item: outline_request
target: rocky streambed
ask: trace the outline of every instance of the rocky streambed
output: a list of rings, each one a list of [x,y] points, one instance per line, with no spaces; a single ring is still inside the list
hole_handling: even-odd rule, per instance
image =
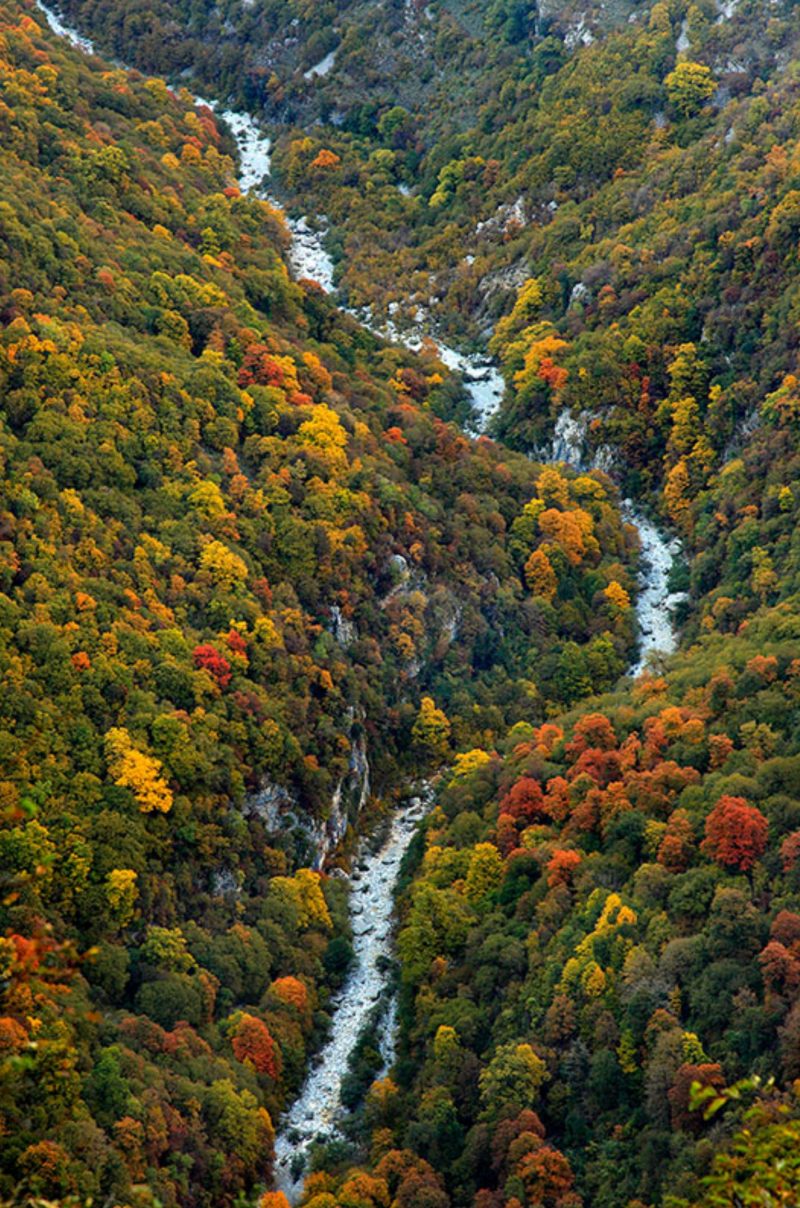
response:
[[[394,1054],[394,1013],[392,1001],[387,1001],[388,965],[393,943],[394,899],[401,863],[430,801],[425,789],[393,814],[387,836],[376,850],[369,850],[367,839],[351,876],[351,910],[355,959],[353,969],[333,1008],[330,1035],[304,1085],[301,1093],[284,1117],[276,1143],[275,1184],[293,1203],[302,1189],[303,1173],[309,1148],[317,1138],[336,1135],[342,1116],[341,1089],[349,1058],[364,1027],[370,1023],[377,1004],[384,1003],[372,1040],[388,1069]]]
[[[645,667],[651,653],[670,654],[677,646],[677,633],[672,620],[673,608],[684,598],[682,593],[673,593],[669,586],[670,570],[681,548],[677,539],[665,533],[629,499],[623,501],[623,515],[638,531],[641,547],[640,589],[635,603],[640,639],[639,654],[629,673],[637,676]],[[501,404],[505,385],[498,366],[487,355],[462,353],[433,337],[444,365],[462,374],[467,394],[475,410],[477,431],[482,431]],[[240,153],[240,184],[243,190],[253,189],[273,204],[277,204],[269,191],[270,141],[251,116],[212,107],[235,135]],[[288,259],[297,276],[315,280],[327,291],[333,290],[334,264],[324,245],[325,220],[315,223],[304,217],[286,220],[293,238]],[[609,451],[602,450],[591,458],[587,456],[586,421],[565,411],[558,417],[551,445],[537,454],[541,460],[566,463],[581,469],[599,468],[613,474],[613,459]],[[422,325],[415,329],[401,329],[390,323],[372,325],[371,316],[358,312],[354,316],[386,338],[419,352],[431,335]]]

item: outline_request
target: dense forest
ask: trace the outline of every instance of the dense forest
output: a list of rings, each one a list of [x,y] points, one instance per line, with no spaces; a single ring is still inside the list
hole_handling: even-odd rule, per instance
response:
[[[0,0],[0,1204],[134,1208],[288,1208],[272,1181],[275,1130],[329,1033],[337,995],[353,966],[352,882],[361,831],[378,834],[424,776],[436,797],[402,866],[396,941],[399,1043],[388,1071],[365,1036],[352,1056],[344,1126],[314,1148],[303,1208],[702,1208],[800,1203],[800,370],[797,366],[800,204],[800,108],[794,9],[787,1],[546,7],[520,0],[410,4],[69,0],[63,11],[124,67],[69,47],[28,0]],[[188,88],[255,111],[274,133],[275,190],[290,213],[319,215],[336,268],[335,295],[286,267],[291,234],[277,206],[239,189],[233,134]],[[680,648],[633,678],[642,557],[626,494],[682,539]],[[363,316],[493,353],[507,388],[487,435],[470,438],[470,395],[429,337],[412,352],[360,324]],[[571,412],[584,436],[581,466],[547,457],[555,420]]]

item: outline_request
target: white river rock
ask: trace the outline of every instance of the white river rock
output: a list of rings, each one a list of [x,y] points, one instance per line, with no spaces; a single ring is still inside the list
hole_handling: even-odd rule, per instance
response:
[[[359,901],[353,912],[355,965],[333,1007],[331,1035],[307,1078],[302,1091],[282,1120],[276,1143],[275,1184],[293,1204],[302,1190],[303,1173],[293,1174],[293,1164],[304,1163],[311,1145],[316,1138],[336,1136],[343,1113],[341,1102],[341,1084],[353,1048],[387,982],[386,972],[380,967],[391,954],[394,898],[400,865],[428,805],[429,797],[427,790],[393,815],[387,838],[376,852],[365,852],[353,880],[358,882]],[[387,1068],[393,1060],[396,1008],[389,1003],[374,1038]]]
[[[96,53],[93,42],[71,26],[58,14],[39,0],[37,0],[38,7],[43,14],[54,33],[63,38],[72,46],[88,54],[92,55]]]

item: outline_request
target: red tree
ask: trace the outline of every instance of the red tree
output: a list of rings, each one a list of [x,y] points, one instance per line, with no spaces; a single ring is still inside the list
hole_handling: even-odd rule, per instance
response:
[[[508,857],[517,846],[517,830],[514,818],[510,814],[502,813],[498,816],[496,832],[496,845],[504,857]]]
[[[547,865],[547,882],[550,889],[560,884],[569,884],[575,871],[583,859],[579,851],[567,849],[558,849],[552,855]]]
[[[497,1171],[505,1170],[510,1145],[524,1134],[532,1134],[542,1141],[545,1136],[545,1129],[538,1115],[530,1109],[525,1109],[515,1117],[504,1118],[498,1124],[495,1129],[492,1140],[492,1166]]]
[[[530,1153],[520,1162],[519,1173],[524,1185],[529,1201],[545,1208],[560,1208],[569,1204],[573,1205],[580,1204],[580,1199],[570,1195],[574,1179],[568,1160],[560,1151],[548,1145],[542,1145],[537,1149]]]
[[[232,629],[226,636],[226,642],[229,648],[236,654],[247,656],[247,645],[241,634]]]
[[[30,1039],[28,1033],[19,1022],[12,1017],[4,1016],[0,1018],[0,1056],[4,1057],[8,1054],[18,1052],[27,1047]]]
[[[569,815],[571,807],[569,784],[563,777],[559,776],[548,781],[542,808],[544,813],[555,822],[563,822]]]
[[[306,1030],[310,1029],[312,1024],[312,1007],[307,988],[300,980],[292,976],[285,976],[274,981],[269,988],[271,995],[284,1005],[295,1010],[300,1017],[302,1025]]]
[[[232,1039],[233,1052],[238,1061],[251,1064],[257,1073],[277,1078],[280,1071],[280,1063],[279,1054],[272,1036],[263,1021],[251,1015],[243,1013]]]
[[[657,861],[671,872],[678,873],[685,871],[691,859],[692,849],[694,841],[693,829],[687,812],[681,808],[673,812],[668,820],[666,829],[658,850]]]
[[[206,644],[195,647],[193,654],[194,663],[197,668],[207,670],[221,688],[227,687],[232,677],[231,666],[227,659],[212,646]]]
[[[768,821],[758,808],[751,806],[744,798],[723,795],[706,819],[705,834],[702,850],[713,857],[721,865],[744,872],[749,872],[767,847]]]
[[[594,748],[605,751],[614,750],[618,745],[617,738],[610,720],[603,713],[591,713],[585,715],[576,722],[573,732],[572,741],[566,745],[566,752],[570,757],[575,758],[590,748]]]
[[[270,386],[281,387],[284,383],[286,374],[283,367],[273,357],[269,348],[262,344],[254,343],[246,349],[244,359],[237,378],[238,385],[245,387],[254,383]]]
[[[800,960],[781,943],[772,939],[760,953],[758,959],[765,985],[770,992],[778,994],[786,993],[793,994],[800,985]]]
[[[784,872],[789,872],[793,870],[800,858],[800,831],[794,831],[783,840],[780,850],[781,858]]]
[[[770,938],[788,947],[795,945],[800,939],[800,915],[792,911],[781,909],[774,919],[770,928]]]
[[[583,775],[589,775],[598,785],[605,786],[619,779],[621,772],[619,756],[617,752],[599,748],[589,747],[582,751],[566,775],[571,782]]]
[[[543,799],[543,795],[539,782],[531,777],[524,777],[517,781],[500,802],[499,811],[516,819],[524,819],[531,822],[540,812]]]

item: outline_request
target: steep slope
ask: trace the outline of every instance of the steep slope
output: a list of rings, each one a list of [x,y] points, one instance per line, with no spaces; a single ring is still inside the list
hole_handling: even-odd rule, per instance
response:
[[[428,5],[387,0],[355,0],[322,4],[266,2],[262,4],[190,5],[180,0],[138,0],[121,12],[107,0],[70,0],[63,10],[91,30],[100,43],[119,56],[171,76],[187,70],[206,87],[215,84],[252,110],[264,110],[273,121],[310,123],[319,118],[331,119],[362,135],[372,131],[381,108],[401,104],[421,114],[420,145],[430,145],[431,133],[467,129],[492,94],[492,73],[519,68],[533,47],[544,41],[543,63],[558,50],[558,38],[571,48],[626,20],[634,6],[627,0],[615,0],[610,4],[588,4],[575,0],[555,6],[520,1],[494,0],[488,5],[472,0],[435,0]]]

